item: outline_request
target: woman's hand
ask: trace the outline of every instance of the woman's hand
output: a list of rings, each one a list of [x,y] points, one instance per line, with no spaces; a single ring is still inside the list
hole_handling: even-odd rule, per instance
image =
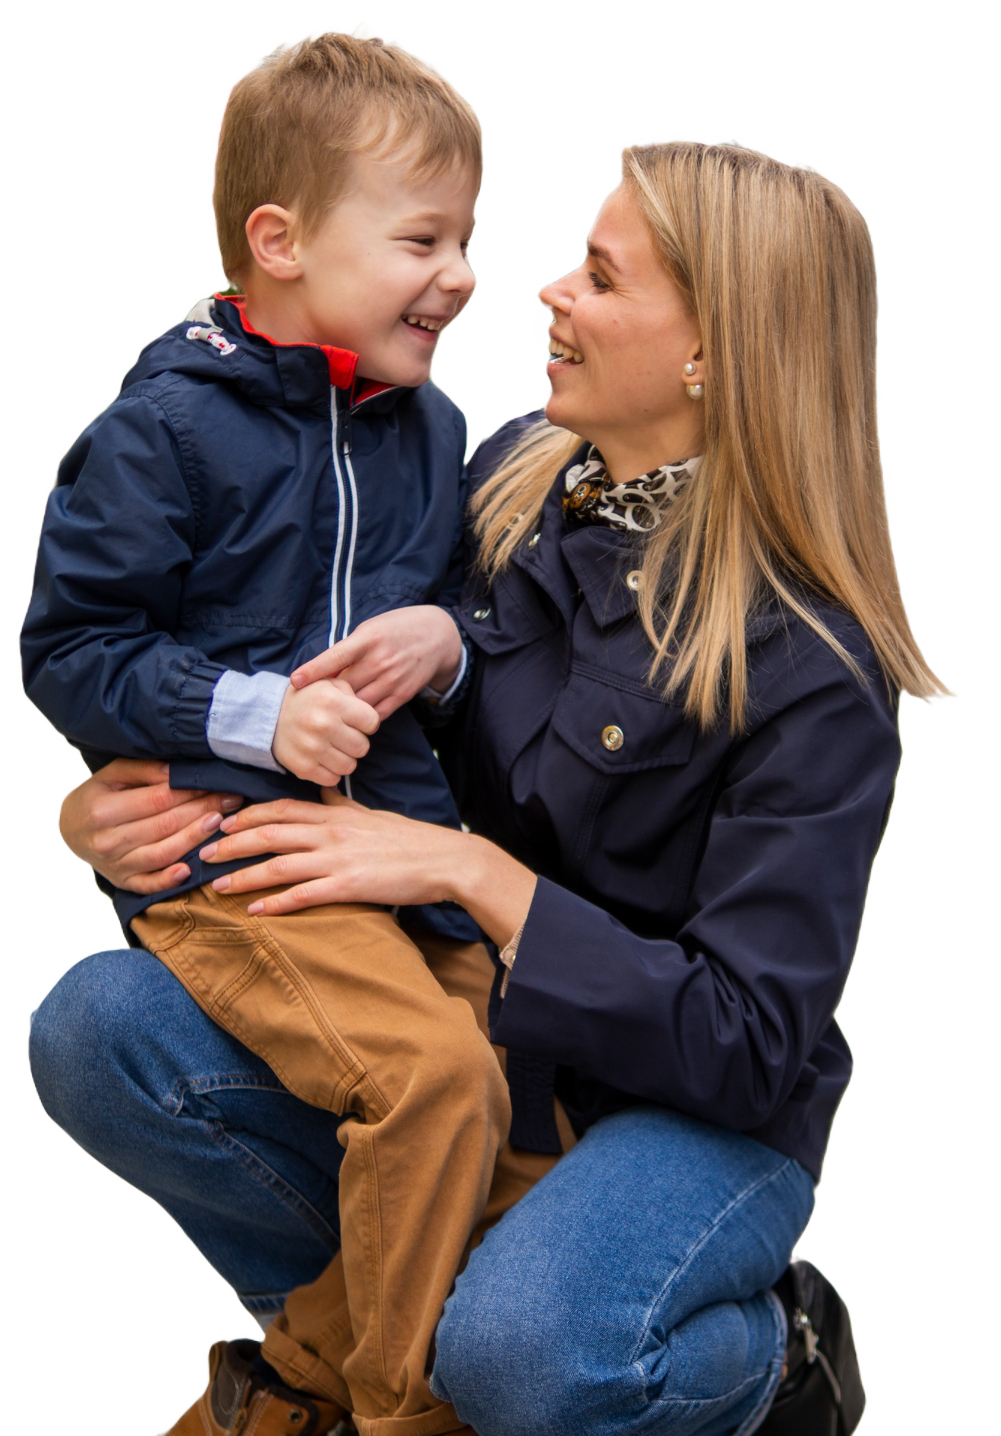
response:
[[[476,836],[365,807],[327,789],[323,805],[285,800],[248,808],[221,823],[228,836],[203,848],[200,855],[208,863],[275,854],[263,862],[216,879],[212,887],[235,895],[291,883],[287,891],[251,902],[248,912],[276,915],[330,902],[372,903],[389,906],[414,905],[450,900],[462,905],[498,945],[506,944],[525,920],[535,888],[536,876],[496,846]]]
[[[430,685],[440,693],[448,690],[458,673],[464,650],[457,625],[445,610],[435,605],[421,605],[392,610],[362,622],[351,635],[292,673],[291,684],[299,689],[322,678],[341,678],[351,686],[356,697],[373,707],[382,720]]]
[[[169,789],[169,765],[155,761],[118,759],[99,771],[66,796],[60,815],[60,832],[71,850],[117,886],[144,895],[169,890],[189,876],[190,868],[177,860],[219,828],[224,814],[238,808],[244,800],[234,795]]]

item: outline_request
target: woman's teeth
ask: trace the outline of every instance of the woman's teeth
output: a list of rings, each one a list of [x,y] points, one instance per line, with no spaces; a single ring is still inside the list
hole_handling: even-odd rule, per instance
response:
[[[443,327],[444,321],[425,318],[417,315],[404,315],[403,318],[405,323],[414,327],[419,327],[433,332],[437,332]]]
[[[583,362],[583,355],[576,349],[551,339],[549,345],[549,351],[550,355],[572,364],[579,364]]]

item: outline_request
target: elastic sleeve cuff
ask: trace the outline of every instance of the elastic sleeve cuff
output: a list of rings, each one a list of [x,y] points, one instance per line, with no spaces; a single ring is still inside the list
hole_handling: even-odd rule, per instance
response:
[[[290,681],[282,675],[266,672],[249,675],[226,669],[214,689],[207,722],[207,740],[212,753],[218,758],[279,773],[285,771],[275,759],[271,751],[280,710]]]

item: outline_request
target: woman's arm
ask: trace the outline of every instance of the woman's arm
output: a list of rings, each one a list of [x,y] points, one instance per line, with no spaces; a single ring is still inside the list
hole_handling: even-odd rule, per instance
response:
[[[252,893],[264,888],[292,884],[288,891],[251,902],[250,913],[286,913],[328,902],[367,902],[391,906],[428,904],[448,900],[460,904],[498,945],[505,946],[527,917],[536,885],[536,875],[491,842],[474,835],[364,807],[328,790],[324,806],[287,800],[248,808],[221,823],[227,837],[202,849],[201,858],[211,862],[278,853],[266,861],[217,879],[212,886],[231,894]]]
[[[93,775],[66,797],[60,815],[60,833],[71,850],[117,887],[146,895],[171,889],[189,876],[188,866],[179,860],[219,827],[223,815],[239,807],[243,800],[235,795],[170,789],[168,764],[154,761],[118,759]]]
[[[259,910],[276,911],[324,899],[414,904],[452,898],[465,906],[499,945],[524,925],[509,985],[493,1034],[498,1043],[562,1064],[620,1089],[729,1127],[759,1133],[796,1091],[835,1103],[844,1081],[826,1086],[824,1042],[842,1043],[829,1029],[855,949],[871,864],[882,833],[900,754],[894,713],[883,692],[859,690],[836,661],[820,655],[815,663],[830,674],[813,692],[796,697],[733,750],[710,820],[684,923],[676,934],[639,933],[569,888],[539,878],[484,839],[342,805],[328,812],[290,804],[245,811],[223,825],[240,838],[215,845],[215,860],[277,851],[283,856],[221,880],[232,892],[291,881],[294,891],[265,901]],[[839,1072],[847,1055],[831,1058]]]

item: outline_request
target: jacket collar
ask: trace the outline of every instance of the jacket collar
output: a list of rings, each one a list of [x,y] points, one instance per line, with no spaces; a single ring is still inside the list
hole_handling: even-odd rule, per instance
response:
[[[400,388],[357,376],[358,355],[353,351],[329,345],[321,345],[308,342],[284,343],[257,329],[247,315],[245,297],[241,295],[215,294],[212,303],[213,311],[231,332],[248,336],[255,347],[269,350],[275,362],[286,402],[291,405],[319,400],[328,403],[330,386],[342,392],[348,405],[353,407],[365,404],[383,394],[396,396]],[[380,410],[391,405],[371,405]]]
[[[626,575],[638,565],[638,551],[632,535],[599,524],[567,528],[562,505],[567,469],[582,462],[590,447],[585,442],[560,471],[548,495],[536,527],[515,552],[512,559],[554,600],[569,626],[572,622],[579,596],[583,596],[598,627],[607,627],[636,612],[636,594],[626,583]]]
[[[640,568],[642,541],[630,533],[597,524],[567,527],[562,506],[566,471],[581,461],[589,446],[583,445],[561,470],[545,502],[535,529],[538,538],[533,547],[533,535],[528,535],[513,555],[513,561],[554,600],[569,628],[582,596],[596,625],[602,630],[637,614],[637,591],[628,584],[629,575]],[[775,597],[748,616],[745,633],[748,642],[760,641],[784,625],[788,613]],[[664,576],[666,586],[672,587],[676,575],[671,571],[671,558]]]

